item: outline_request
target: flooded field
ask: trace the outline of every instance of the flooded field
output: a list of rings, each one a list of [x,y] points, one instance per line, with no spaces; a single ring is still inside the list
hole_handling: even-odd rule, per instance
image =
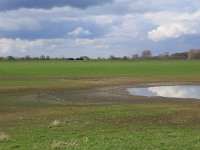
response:
[[[170,150],[185,149],[200,150],[200,144],[199,138],[200,128],[200,100],[190,98],[184,99],[179,98],[149,97],[128,94],[127,88],[152,87],[159,86],[157,91],[151,91],[160,93],[162,90],[166,96],[178,94],[180,95],[189,92],[194,96],[198,93],[199,89],[195,88],[188,88],[180,94],[176,88],[172,89],[162,88],[163,85],[200,85],[200,61],[134,61],[130,60],[124,61],[106,61],[102,60],[94,61],[38,61],[26,61],[0,61],[0,150],[9,150],[17,149],[24,150],[31,149],[40,150],[46,149],[50,150],[59,149],[75,149],[79,150],[86,149],[151,149],[156,150],[165,149]]]
[[[163,97],[180,98],[189,98],[200,99],[200,86],[195,85],[179,85],[177,86],[160,86],[148,87],[130,88],[127,89],[130,95],[134,95],[150,97],[158,96]]]

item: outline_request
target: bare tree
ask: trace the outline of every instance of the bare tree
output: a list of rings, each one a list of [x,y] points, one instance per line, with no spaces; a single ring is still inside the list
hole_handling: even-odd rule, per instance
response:
[[[197,50],[193,49],[190,49],[188,52],[188,59],[195,59],[195,51]]]
[[[137,54],[133,54],[132,57],[132,59],[138,59],[139,57],[139,55]]]
[[[200,59],[200,49],[196,49],[195,55],[195,59]]]
[[[49,60],[51,59],[50,56],[45,56],[47,57],[44,59]]]
[[[32,58],[28,55],[27,55],[23,58],[26,60],[30,60]]]
[[[141,55],[142,58],[145,59],[150,59],[152,55],[151,51],[149,50],[144,50]]]
[[[41,55],[40,58],[40,60],[45,60],[46,57],[43,55]]]
[[[190,49],[188,52],[188,59],[200,59],[200,49]]]

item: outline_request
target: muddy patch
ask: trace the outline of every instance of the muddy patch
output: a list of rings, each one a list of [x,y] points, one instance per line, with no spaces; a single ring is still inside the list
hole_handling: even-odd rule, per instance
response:
[[[148,84],[144,84],[140,83],[142,84],[136,84],[132,86],[128,85],[129,86],[113,86],[109,87],[93,88],[88,89],[72,90],[55,90],[42,92],[37,94],[37,99],[43,101],[50,103],[57,104],[68,104],[72,105],[77,104],[83,105],[92,104],[117,104],[138,103],[145,103],[159,102],[180,101],[185,101],[181,97],[175,98],[166,97],[158,96],[148,97],[145,95],[141,96],[134,93],[132,94],[131,95],[127,89],[138,88],[145,88],[159,86],[159,88],[163,85],[169,86],[173,86],[177,84],[176,83],[172,83],[168,84],[160,83],[153,84],[153,83]],[[183,83],[179,83],[179,85],[188,85],[184,83]],[[194,99],[190,98],[190,97],[185,100],[194,100]]]

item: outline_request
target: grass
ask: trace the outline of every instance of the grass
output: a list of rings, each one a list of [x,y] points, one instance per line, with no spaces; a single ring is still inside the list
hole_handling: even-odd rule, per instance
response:
[[[179,61],[172,60],[168,61],[103,61],[0,61],[0,91],[6,91],[27,90],[31,91],[33,90],[66,89],[73,89],[88,88],[102,86],[119,85],[128,84],[132,84],[136,82],[180,82],[189,81],[196,82],[200,81],[200,61]]]
[[[2,126],[1,130],[10,135],[11,135],[12,139],[1,143],[1,147],[5,149],[11,149],[13,146],[18,145],[20,149],[63,149],[67,148],[72,149],[76,148],[77,149],[200,149],[199,126],[200,121],[197,115],[192,117],[193,113],[199,114],[199,103],[187,103],[177,104],[168,105],[164,104],[148,104],[122,105],[100,106],[51,106],[47,108],[37,108],[26,111],[26,114],[21,114],[22,109],[12,115],[10,113],[3,114],[9,116],[10,121],[6,123],[8,126]],[[52,124],[55,120],[60,123],[52,126]]]
[[[153,98],[149,99],[136,97],[110,95],[106,95],[105,91],[100,91],[104,94],[100,95],[94,88],[99,87],[125,85],[136,85],[140,84],[145,85],[149,83],[176,82],[185,82],[200,83],[200,61],[153,61],[143,62],[121,61],[39,61],[2,61],[0,64],[0,149],[4,150],[17,149],[22,150],[33,149],[38,150],[42,149],[46,150],[53,149],[120,149],[143,149],[164,150],[189,149],[196,150],[200,149],[200,102],[192,100],[185,100]],[[58,99],[58,101],[52,101],[51,99]],[[107,105],[106,101],[112,102]]]
[[[200,71],[198,68],[200,64],[200,61],[182,61],[184,60],[178,61],[171,60],[169,61],[137,61],[139,62],[131,61],[8,61],[10,62],[4,61],[0,62],[0,78],[15,78],[17,77],[22,78],[26,77],[27,78],[46,77],[50,78],[51,77],[69,77],[73,78],[80,77],[137,77],[141,76],[145,77],[154,76],[184,76],[200,76]]]

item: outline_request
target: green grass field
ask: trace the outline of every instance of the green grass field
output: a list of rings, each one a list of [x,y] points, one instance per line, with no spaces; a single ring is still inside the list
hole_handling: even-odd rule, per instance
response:
[[[200,61],[176,61],[172,60],[170,61],[140,61],[136,62],[132,61],[24,61],[20,61],[0,62],[0,77],[3,78],[3,77],[8,78],[21,77],[19,78],[25,77],[29,78],[34,77],[73,77],[71,78],[78,77],[141,77],[139,76],[145,77],[154,76],[158,77],[163,76],[187,76],[191,77],[191,75],[196,77],[200,75],[200,71],[199,67],[200,65]]]
[[[138,81],[158,81],[162,82],[167,81],[200,81],[200,71],[199,67],[200,65],[200,61],[176,61],[140,61],[136,62],[132,61],[4,61],[0,62],[0,90],[7,89],[39,89],[70,88],[68,89],[74,88],[87,87],[111,84],[126,84]],[[108,82],[103,80],[108,78],[112,80]],[[102,84],[94,82],[99,79]],[[86,79],[81,81],[82,78],[86,78]]]
[[[146,85],[154,83],[187,83],[196,84],[200,83],[200,61],[179,61],[76,61],[0,61],[0,150],[8,150],[13,149],[26,150],[33,149],[37,150],[62,149],[96,149],[102,150],[110,149],[161,150],[172,150],[183,149],[200,150],[200,101],[196,100],[190,100],[155,98],[143,98],[132,96],[122,96],[118,95],[103,91],[103,93],[101,88],[109,88],[121,86],[131,85],[135,86],[140,85]]]

